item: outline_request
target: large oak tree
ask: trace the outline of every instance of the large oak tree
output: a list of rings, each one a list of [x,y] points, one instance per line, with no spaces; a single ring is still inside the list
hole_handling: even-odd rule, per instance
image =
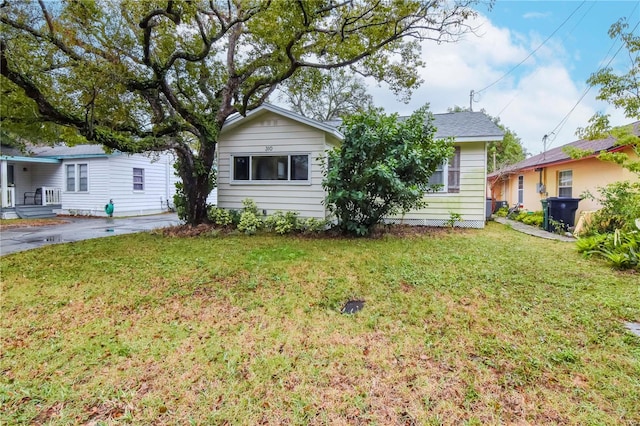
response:
[[[395,88],[413,89],[419,82],[416,69],[420,64],[420,41],[454,41],[469,29],[464,23],[474,13],[470,7],[474,1],[410,0],[379,1],[375,0],[147,0],[57,0],[6,0],[0,3],[0,60],[2,93],[2,124],[4,130],[44,129],[46,135],[73,142],[89,141],[125,152],[174,150],[186,200],[185,218],[189,224],[207,221],[206,199],[213,186],[215,149],[219,133],[226,119],[234,113],[245,114],[265,101],[277,86],[303,68],[331,69],[349,66],[357,68],[360,73],[391,84]]]
[[[281,97],[285,100],[291,110],[306,117],[321,121],[337,120],[349,115],[374,108],[373,98],[368,92],[364,80],[347,68],[343,68],[328,70],[322,70],[315,68],[304,68],[285,81],[280,89],[282,93]]]

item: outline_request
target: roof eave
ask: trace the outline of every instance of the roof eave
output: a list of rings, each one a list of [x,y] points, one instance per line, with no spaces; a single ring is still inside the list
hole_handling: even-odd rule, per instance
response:
[[[320,130],[330,134],[340,140],[344,140],[344,135],[333,127],[323,123],[303,116],[271,104],[264,104],[259,107],[250,111],[244,116],[238,115],[227,120],[223,126],[221,132],[221,134],[229,131],[237,127],[242,123],[247,120],[257,117],[266,113],[271,112]]]
[[[38,157],[16,156],[11,156],[1,155],[0,160],[7,161],[25,162],[30,163],[42,163],[57,164],[61,162],[59,159],[50,157]]]
[[[452,136],[437,136],[436,139],[444,139],[450,137],[452,137],[456,143],[477,142],[495,142],[503,140],[503,136],[495,135],[487,135],[483,136],[464,137]]]

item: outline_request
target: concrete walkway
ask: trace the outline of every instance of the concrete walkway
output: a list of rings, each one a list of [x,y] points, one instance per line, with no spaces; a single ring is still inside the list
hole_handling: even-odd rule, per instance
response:
[[[65,218],[66,222],[61,224],[37,227],[25,227],[8,229],[0,231],[0,255],[4,255],[27,250],[47,245],[85,240],[90,239],[140,232],[182,224],[175,213],[165,213],[167,214],[122,218]]]
[[[544,229],[529,225],[525,224],[521,222],[502,217],[493,217],[496,222],[511,226],[514,229],[520,232],[534,236],[542,238],[556,240],[566,242],[574,242],[577,240],[575,238],[564,235],[557,234],[545,231]]]

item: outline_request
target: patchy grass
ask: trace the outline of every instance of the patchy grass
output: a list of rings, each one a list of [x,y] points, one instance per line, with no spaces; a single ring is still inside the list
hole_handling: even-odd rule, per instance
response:
[[[640,321],[640,276],[612,271],[601,263],[583,259],[568,244],[531,237],[492,223],[487,229],[363,240],[230,235],[172,238],[157,234],[128,235],[49,247],[2,257],[2,348],[0,362],[0,424],[334,424],[638,424],[640,420],[640,339],[623,330],[622,321]],[[341,306],[349,299],[365,299],[364,310],[354,315],[340,315]]]

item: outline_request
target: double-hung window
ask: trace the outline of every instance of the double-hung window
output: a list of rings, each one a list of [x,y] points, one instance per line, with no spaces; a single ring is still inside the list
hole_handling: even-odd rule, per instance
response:
[[[66,164],[66,192],[88,192],[88,164]]]
[[[429,181],[429,186],[435,188],[432,192],[447,193],[460,193],[460,158],[461,154],[460,147],[455,147],[454,155],[446,162],[440,165],[432,175]]]
[[[141,191],[144,190],[144,169],[142,168],[133,168],[133,190],[137,191]]]
[[[307,182],[310,180],[309,173],[309,154],[281,154],[279,155],[234,155],[231,157],[233,181],[237,182],[242,181],[278,181]]]
[[[560,171],[558,175],[558,197],[572,197],[572,170],[567,170],[565,171]]]
[[[524,201],[524,176],[519,174],[518,179],[518,205],[522,205]]]

